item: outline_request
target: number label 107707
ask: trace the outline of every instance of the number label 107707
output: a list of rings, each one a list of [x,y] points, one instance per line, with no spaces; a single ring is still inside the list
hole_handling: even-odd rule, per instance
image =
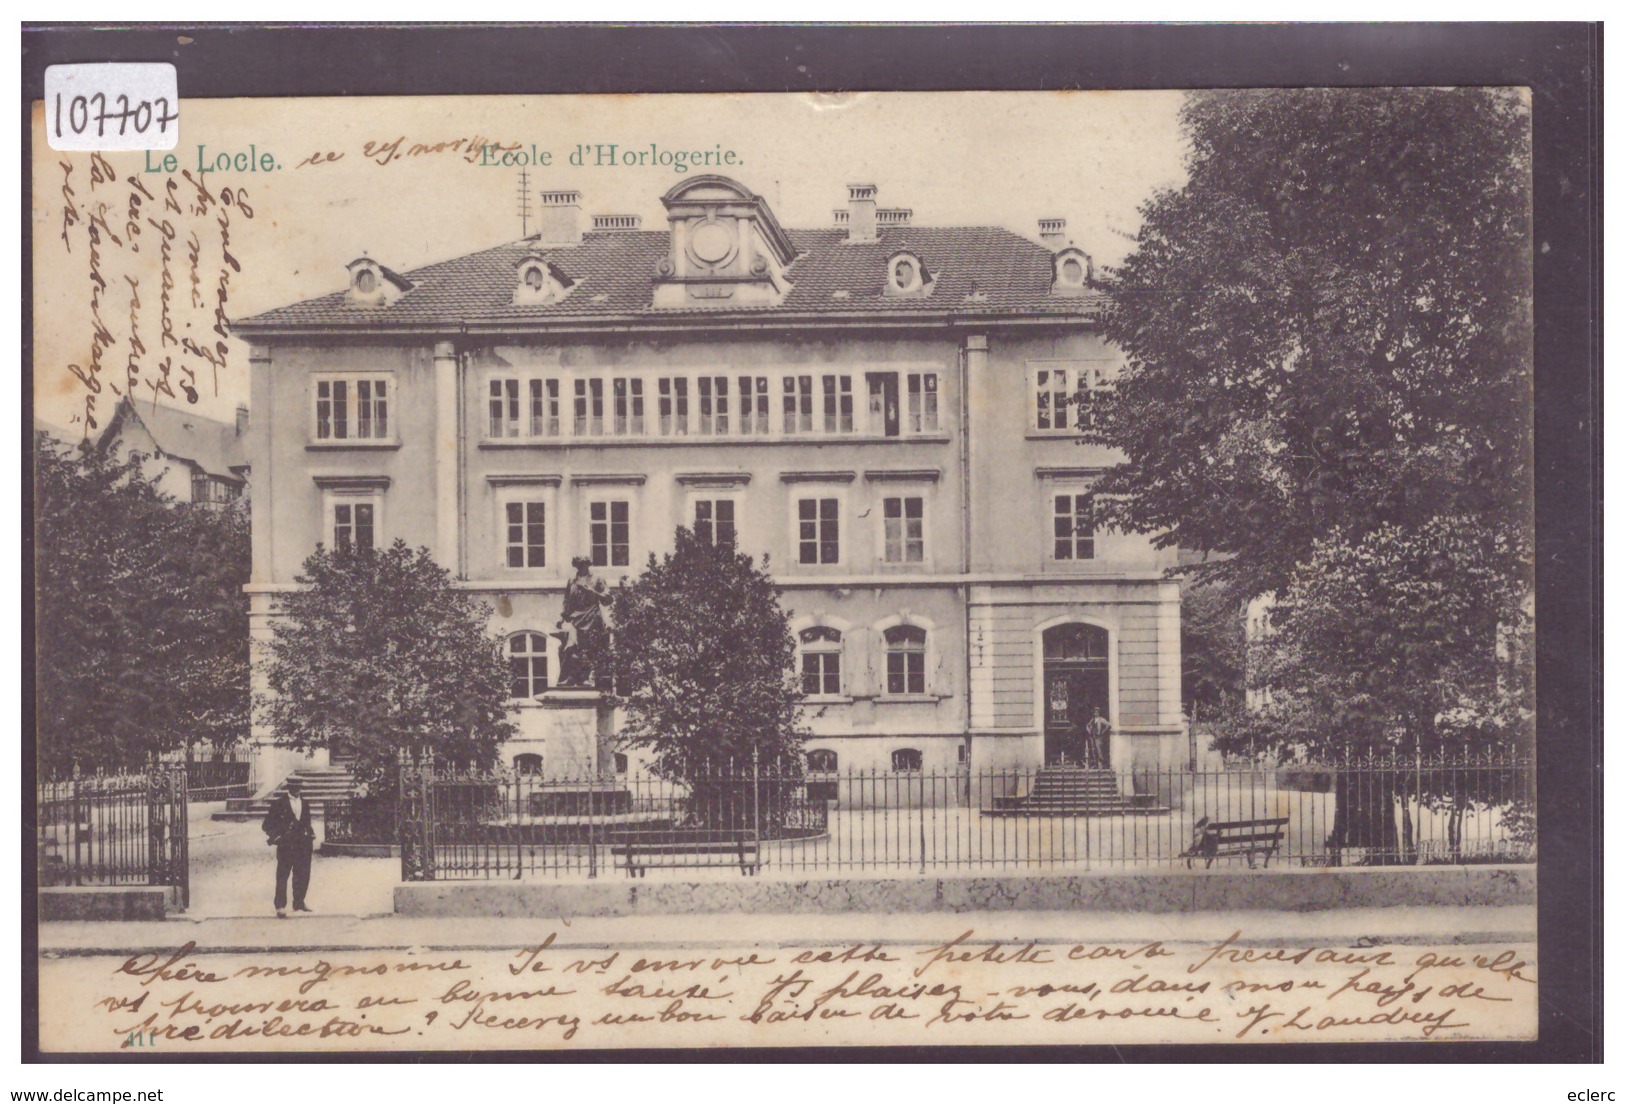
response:
[[[48,66],[44,81],[45,123],[50,147],[59,150],[168,150],[178,144],[179,110],[176,70],[170,63],[97,63]]]

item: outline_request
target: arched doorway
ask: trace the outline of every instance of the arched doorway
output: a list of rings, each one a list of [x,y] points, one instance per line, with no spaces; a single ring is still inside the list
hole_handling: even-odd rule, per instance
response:
[[[1097,713],[1110,723],[1109,636],[1105,628],[1081,623],[1069,623],[1052,627],[1043,632],[1043,696],[1046,763],[1065,762],[1103,768],[1110,766],[1110,739],[1091,740],[1087,726]]]

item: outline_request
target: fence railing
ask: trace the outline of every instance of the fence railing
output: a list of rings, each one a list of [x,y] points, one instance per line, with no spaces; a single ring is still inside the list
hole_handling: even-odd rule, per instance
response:
[[[193,748],[190,755],[180,750],[165,753],[160,756],[159,766],[184,770],[188,781],[189,800],[196,802],[224,801],[228,798],[253,796],[254,751],[243,746]]]
[[[656,869],[709,875],[963,871],[1056,868],[1396,865],[1533,861],[1534,854],[1533,764],[1507,759],[1458,762],[1267,766],[1215,771],[1046,769],[808,773],[791,777],[746,768],[682,781],[642,775],[567,780],[510,774],[409,771],[403,776],[398,828],[404,880],[644,875]]]
[[[161,768],[146,773],[91,777],[41,784],[37,790],[36,826],[40,886],[101,886],[142,885],[175,887],[180,907],[187,907],[189,895],[188,857],[187,778],[184,770]]]

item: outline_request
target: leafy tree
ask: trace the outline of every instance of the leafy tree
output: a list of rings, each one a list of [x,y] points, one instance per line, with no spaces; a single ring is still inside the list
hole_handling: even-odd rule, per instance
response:
[[[1529,623],[1523,608],[1532,586],[1532,331],[1529,109],[1519,91],[1468,88],[1206,92],[1190,94],[1182,110],[1189,179],[1148,202],[1136,247],[1117,273],[1103,332],[1125,352],[1126,368],[1113,389],[1095,397],[1085,440],[1119,449],[1127,461],[1097,483],[1100,523],[1155,535],[1155,544],[1211,554],[1197,573],[1230,583],[1239,599],[1275,596],[1274,633],[1248,658],[1269,705],[1238,717],[1220,745],[1290,754],[1367,752],[1448,753],[1503,748],[1526,730]],[[1418,772],[1411,783],[1386,773],[1385,792],[1354,794],[1341,777],[1335,837],[1396,855],[1396,800],[1440,800]],[[1517,672],[1495,662],[1504,649],[1520,658]]]
[[[249,735],[248,603],[241,589],[248,579],[250,555],[246,503],[220,509],[176,502],[160,491],[134,458],[122,463],[96,450],[65,446],[45,434],[35,434],[36,744],[43,773],[140,768],[160,753],[209,744],[229,745]]]
[[[1321,536],[1337,531],[1354,543],[1383,525],[1419,526],[1436,516],[1473,516],[1486,539],[1527,551],[1532,537],[1530,156],[1528,108],[1519,92],[1491,89],[1207,91],[1190,95],[1181,115],[1188,142],[1188,182],[1149,201],[1136,248],[1117,273],[1103,333],[1126,353],[1126,369],[1113,390],[1097,398],[1091,439],[1120,449],[1128,461],[1099,481],[1101,523],[1156,535],[1157,545],[1217,554],[1204,570],[1238,582],[1243,598],[1282,590]]]
[[[652,553],[644,572],[617,591],[613,607],[615,692],[627,715],[622,734],[626,745],[651,749],[653,769],[661,775],[695,784],[721,772],[748,772],[754,759],[761,769],[785,780],[800,778],[802,744],[807,734],[800,719],[801,690],[795,677],[796,644],[770,573],[729,544],[713,545],[679,527],[674,551],[657,560]]]
[[[400,754],[434,755],[437,762],[482,769],[493,765],[498,746],[515,731],[507,716],[509,672],[500,641],[488,630],[490,607],[453,586],[449,573],[435,563],[426,549],[411,550],[399,539],[388,550],[331,550],[319,545],[296,578],[301,588],[278,598],[278,617],[265,647],[263,670],[269,692],[255,701],[261,719],[281,747],[344,749],[354,756],[356,775],[376,796],[394,795]]]
[[[1199,718],[1210,722],[1231,715],[1244,699],[1246,659],[1244,605],[1235,592],[1237,588],[1221,580],[1188,580],[1181,590],[1181,643],[1183,699],[1186,711],[1193,723]]]
[[[1387,857],[1406,858],[1414,849],[1408,806],[1403,811],[1402,835],[1391,813],[1401,795],[1450,812],[1449,843],[1459,858],[1461,816],[1470,808],[1504,804],[1523,795],[1509,764],[1532,751],[1534,688],[1527,647],[1531,625],[1523,601],[1526,593],[1504,561],[1509,550],[1489,547],[1470,521],[1437,518],[1416,532],[1387,525],[1354,544],[1334,534],[1318,543],[1271,611],[1271,629],[1253,648],[1254,680],[1268,691],[1268,703],[1245,722],[1237,738],[1259,740],[1311,759],[1337,759],[1354,747],[1386,757],[1376,761],[1417,768],[1385,774],[1340,773],[1334,843],[1374,849]],[[1432,764],[1473,764],[1466,769],[1434,770]]]

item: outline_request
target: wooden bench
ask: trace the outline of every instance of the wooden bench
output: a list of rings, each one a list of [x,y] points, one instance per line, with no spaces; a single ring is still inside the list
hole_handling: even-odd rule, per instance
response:
[[[1210,868],[1216,857],[1246,855],[1249,868],[1255,868],[1255,856],[1263,855],[1265,868],[1284,838],[1288,817],[1210,823],[1205,828],[1203,837],[1181,854],[1190,869],[1195,858],[1206,858],[1206,868]]]
[[[758,836],[753,830],[666,829],[620,831],[611,836],[611,851],[632,877],[642,877],[649,868],[713,867],[738,865],[743,874],[756,875],[760,868]]]

